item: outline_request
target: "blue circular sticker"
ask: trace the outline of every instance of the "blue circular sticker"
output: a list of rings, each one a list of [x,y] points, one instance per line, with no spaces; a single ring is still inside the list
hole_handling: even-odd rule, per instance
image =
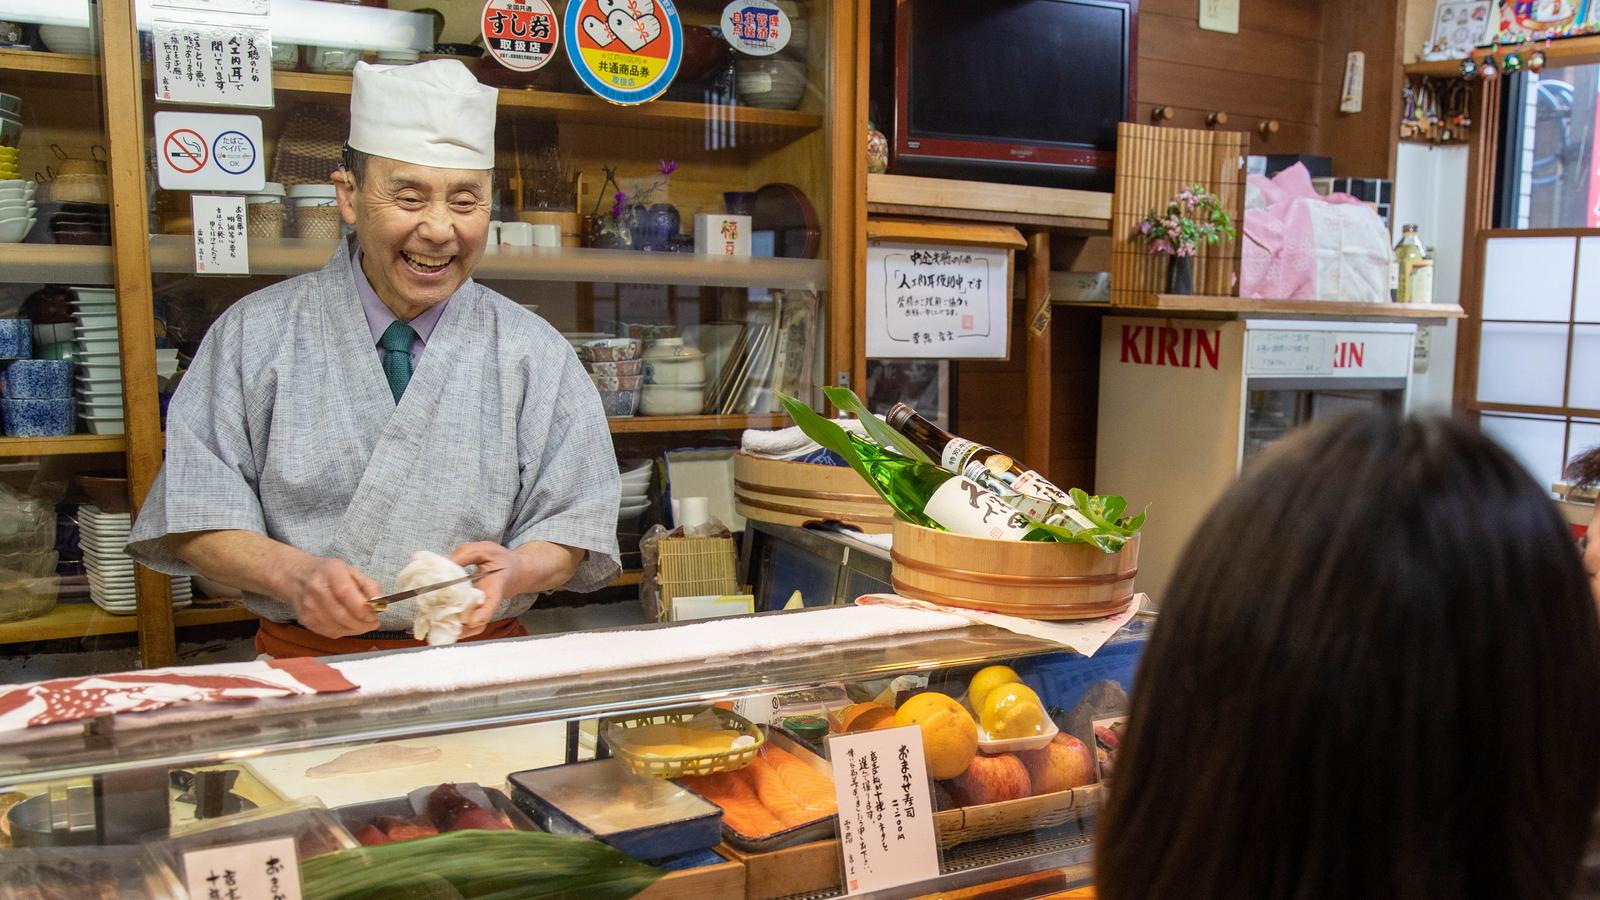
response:
[[[213,143],[212,154],[215,164],[227,174],[238,175],[246,173],[254,166],[257,156],[255,145],[247,136],[238,131],[227,131],[218,135]]]
[[[637,105],[658,98],[671,84],[679,69],[682,56],[682,26],[671,0],[573,0],[567,5],[564,21],[568,58],[581,81],[595,94],[608,101],[622,105]]]

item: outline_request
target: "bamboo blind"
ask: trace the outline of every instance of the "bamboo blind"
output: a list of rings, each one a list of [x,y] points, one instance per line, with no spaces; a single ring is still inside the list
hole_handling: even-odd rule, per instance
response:
[[[658,583],[660,590],[659,618],[663,621],[668,619],[674,598],[707,595],[720,596],[738,593],[734,544],[731,537],[667,537],[659,543],[659,560]]]
[[[1149,254],[1143,241],[1134,236],[1139,221],[1152,210],[1165,209],[1172,197],[1193,182],[1218,196],[1237,228],[1242,228],[1247,135],[1241,132],[1184,129],[1124,123],[1119,125],[1115,190],[1112,203],[1112,304],[1116,306],[1150,306],[1166,286],[1167,257]],[[1197,294],[1237,297],[1240,247],[1237,239],[1201,249],[1195,260],[1194,279]]]

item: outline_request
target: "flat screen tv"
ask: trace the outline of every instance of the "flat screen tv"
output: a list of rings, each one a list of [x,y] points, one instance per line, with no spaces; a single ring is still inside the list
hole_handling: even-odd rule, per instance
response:
[[[1114,174],[1117,124],[1134,116],[1138,0],[899,0],[874,7],[893,19],[891,170],[903,174],[1108,189]]]

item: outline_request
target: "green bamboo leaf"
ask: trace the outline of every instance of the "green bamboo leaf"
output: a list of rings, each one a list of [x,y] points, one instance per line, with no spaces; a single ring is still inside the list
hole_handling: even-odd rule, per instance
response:
[[[817,413],[804,403],[779,392],[777,396],[792,420],[810,438],[821,446],[839,455],[870,484],[874,483],[843,427]]]
[[[892,449],[913,460],[932,465],[939,465],[917,446],[886,424],[871,412],[854,392],[845,387],[823,387],[824,395],[840,410],[855,415],[861,422],[869,437],[881,446]]]

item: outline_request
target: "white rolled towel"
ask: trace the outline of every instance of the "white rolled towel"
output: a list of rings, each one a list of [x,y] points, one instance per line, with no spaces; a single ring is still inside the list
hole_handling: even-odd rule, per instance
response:
[[[770,459],[787,460],[803,457],[820,449],[820,445],[813,441],[796,425],[787,428],[772,430],[761,430],[751,429],[743,432],[740,449],[751,455]],[[852,418],[835,420],[835,424],[864,437],[866,432],[858,420]]]

